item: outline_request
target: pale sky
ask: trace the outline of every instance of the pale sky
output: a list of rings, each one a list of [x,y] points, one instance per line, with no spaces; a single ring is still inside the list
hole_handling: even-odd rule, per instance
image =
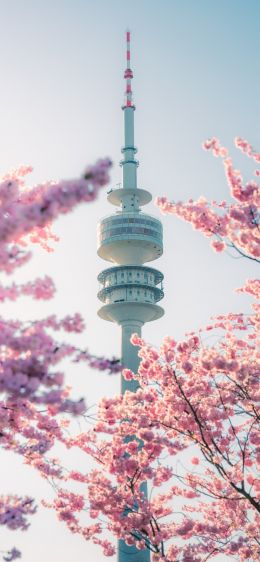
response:
[[[51,179],[70,178],[80,175],[86,165],[107,154],[114,162],[111,186],[121,181],[120,150],[123,143],[123,124],[121,106],[123,101],[125,56],[124,34],[127,27],[132,31],[132,65],[134,73],[133,89],[135,105],[136,143],[139,150],[138,184],[156,195],[165,195],[175,200],[204,195],[210,199],[222,199],[228,196],[221,162],[201,150],[201,144],[207,137],[218,136],[236,159],[236,163],[250,179],[250,168],[246,158],[236,152],[232,143],[234,136],[243,136],[260,149],[259,127],[254,124],[259,121],[259,28],[260,2],[251,0],[160,0],[121,2],[115,0],[0,0],[0,59],[1,77],[0,100],[0,174],[23,163],[34,166],[32,183]],[[174,218],[160,216],[164,226],[164,257],[151,265],[163,271],[165,278],[164,318],[144,327],[144,338],[158,346],[166,333],[180,339],[187,332],[207,323],[210,316],[231,311],[249,311],[249,299],[234,293],[233,289],[243,284],[245,278],[256,275],[254,264],[212,252],[207,241],[185,224]],[[57,222],[54,229],[61,239],[52,255],[36,250],[34,259],[16,275],[18,281],[47,273],[54,278],[59,292],[52,303],[35,304],[24,299],[19,303],[2,307],[3,314],[21,318],[39,317],[55,312],[59,315],[81,311],[88,328],[76,341],[94,353],[107,355],[120,354],[120,329],[97,318],[97,274],[109,265],[96,256],[96,226],[100,217],[114,212],[114,208],[106,202],[106,188],[96,202],[80,208]],[[100,549],[69,533],[52,512],[41,509],[28,532],[15,534],[0,528],[0,548],[8,548],[14,544],[23,551],[23,562],[70,561],[106,560]],[[28,493],[38,498],[51,496],[51,489],[31,470],[23,466],[20,458],[1,452],[1,492]],[[95,404],[102,395],[119,392],[119,380],[81,367],[75,372],[75,366],[67,368],[67,380],[73,385],[75,396],[85,395],[88,405]],[[86,461],[74,456],[70,464],[87,470]],[[151,204],[143,210],[159,216],[158,210]]]

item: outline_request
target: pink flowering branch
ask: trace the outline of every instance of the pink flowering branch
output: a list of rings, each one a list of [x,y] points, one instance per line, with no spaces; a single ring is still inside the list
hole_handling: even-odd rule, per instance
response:
[[[259,262],[260,251],[259,213],[260,199],[259,184],[253,180],[244,184],[241,172],[235,168],[226,148],[221,146],[218,139],[214,138],[205,142],[203,146],[207,150],[211,150],[214,156],[222,158],[227,182],[234,202],[229,204],[225,201],[218,202],[214,201],[210,202],[201,196],[196,202],[191,199],[186,203],[169,201],[166,197],[157,198],[156,203],[164,214],[173,214],[191,224],[195,230],[202,232],[205,237],[212,239],[211,246],[217,252],[221,252],[227,248],[233,249],[241,256]],[[234,144],[250,158],[258,162],[260,161],[260,154],[254,151],[247,141],[237,138]]]
[[[257,162],[258,163],[260,163],[260,153],[254,150],[254,148],[244,139],[240,137],[236,137],[235,140],[235,144],[238,149],[239,149],[250,158]]]
[[[78,204],[82,202],[92,202],[97,196],[99,188],[103,187],[109,180],[108,173],[112,163],[107,159],[97,161],[96,165],[87,168],[81,179],[67,180],[55,183],[49,183],[37,186],[29,190],[19,190],[19,188],[25,184],[20,182],[19,176],[4,180],[0,185],[1,217],[0,239],[2,243],[19,239],[21,235],[31,232],[34,227],[44,227],[49,224],[61,214],[68,213]]]
[[[10,321],[0,320],[0,351],[1,355],[0,370],[0,392],[4,395],[6,400],[16,401],[29,400],[35,404],[48,406],[52,408],[52,412],[69,412],[75,414],[83,414],[86,408],[84,399],[76,400],[69,400],[67,390],[64,395],[64,375],[59,371],[52,369],[65,358],[69,357],[76,363],[83,361],[93,368],[113,374],[119,372],[122,368],[119,361],[115,358],[109,359],[92,355],[86,350],[82,350],[70,344],[59,342],[52,336],[50,330],[55,331],[63,330],[69,333],[81,333],[84,329],[84,323],[79,313],[72,316],[67,316],[59,321],[54,315],[39,321],[24,323],[17,321]],[[8,417],[6,422],[9,426]]]
[[[17,265],[21,265],[29,258],[29,254],[24,254],[23,246],[29,241],[42,243],[46,246],[48,238],[52,236],[50,230],[50,223],[61,214],[69,212],[79,203],[93,201],[97,196],[98,192],[108,181],[108,173],[111,163],[107,158],[86,169],[81,179],[43,184],[30,189],[26,188],[24,178],[32,168],[20,168],[5,176],[0,184],[0,267],[9,274]],[[93,356],[87,352],[83,352],[66,344],[58,344],[48,332],[48,329],[80,332],[84,328],[81,316],[76,314],[72,317],[66,317],[59,322],[54,316],[34,323],[25,323],[0,319],[1,330],[0,343],[0,391],[6,394],[6,399],[29,399],[35,403],[58,404],[64,410],[63,389],[63,375],[59,373],[49,373],[49,367],[57,363],[65,357],[74,355],[74,361],[85,360],[90,365],[102,370],[116,371],[118,367],[116,359],[107,360]],[[10,299],[14,300],[21,296],[29,295],[36,299],[48,299],[53,296],[55,289],[53,282],[50,278],[46,277],[22,285],[0,286],[0,300]],[[66,401],[67,406],[73,409],[73,402]],[[81,412],[84,406],[83,401],[79,401]],[[79,406],[74,406],[78,412]]]
[[[47,276],[43,278],[38,278],[33,281],[18,285],[14,283],[12,285],[6,286],[0,285],[0,302],[4,302],[6,299],[13,301],[22,296],[30,296],[35,299],[38,300],[42,299],[45,300],[51,299],[54,295],[55,291],[55,287],[52,279]]]
[[[81,179],[67,180],[55,183],[48,183],[25,190],[23,176],[32,169],[20,169],[5,177],[0,184],[0,268],[8,273],[12,272],[14,268],[23,264],[30,258],[30,254],[24,250],[24,246],[30,242],[42,244],[47,250],[48,246],[47,239],[53,237],[49,229],[50,223],[60,215],[70,212],[80,203],[85,202],[89,203],[95,200],[99,191],[109,180],[108,174],[111,163],[107,158],[86,169]]]

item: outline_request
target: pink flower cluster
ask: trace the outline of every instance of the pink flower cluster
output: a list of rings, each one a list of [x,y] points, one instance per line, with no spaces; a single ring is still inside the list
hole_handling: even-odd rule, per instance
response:
[[[249,144],[248,141],[240,137],[236,137],[235,140],[235,144],[237,148],[238,148],[245,154],[250,158],[251,158],[258,163],[260,163],[260,153],[256,152],[253,148],[252,145]]]
[[[16,321],[8,321],[0,320],[0,350],[1,354],[0,375],[0,392],[5,393],[12,399],[28,398],[36,404],[43,404],[56,405],[59,411],[69,411],[73,413],[82,413],[86,407],[83,400],[77,401],[64,400],[63,392],[64,376],[60,371],[49,370],[66,357],[71,357],[74,362],[84,361],[92,368],[112,374],[119,372],[122,368],[119,361],[114,358],[110,360],[103,357],[99,358],[66,343],[58,342],[53,338],[49,330],[64,330],[69,333],[80,333],[84,328],[84,323],[79,313],[73,316],[68,316],[58,320],[54,315],[42,320],[26,324]]]
[[[29,524],[27,520],[27,516],[36,513],[36,508],[32,499],[27,497],[25,498],[21,498],[17,496],[0,496],[0,525],[5,525],[11,530],[16,530],[18,529],[25,530],[28,528]],[[11,562],[21,557],[21,552],[14,547],[3,555],[3,560],[7,562]]]
[[[6,562],[11,562],[16,559],[21,558],[21,552],[14,547],[3,556],[3,560]]]
[[[238,292],[245,293],[249,294],[255,298],[258,299],[260,299],[260,280],[258,279],[248,279],[243,287],[235,290]]]
[[[14,530],[20,529],[24,530],[28,528],[29,524],[27,521],[26,517],[35,513],[36,509],[34,502],[31,498],[21,498],[17,496],[0,496],[0,525],[6,525],[9,529]]]

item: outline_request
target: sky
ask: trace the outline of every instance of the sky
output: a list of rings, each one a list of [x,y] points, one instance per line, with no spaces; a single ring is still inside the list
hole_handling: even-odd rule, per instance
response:
[[[259,149],[259,63],[258,59],[260,3],[256,0],[160,0],[121,2],[117,0],[0,0],[0,65],[1,77],[0,100],[0,175],[24,163],[33,165],[32,184],[54,179],[79,177],[86,165],[103,156],[110,156],[114,163],[110,188],[121,181],[120,150],[123,143],[123,116],[121,108],[123,102],[125,57],[124,33],[127,27],[132,31],[132,59],[136,138],[139,159],[138,186],[150,190],[154,197],[164,195],[176,201],[204,195],[211,200],[227,198],[228,194],[221,162],[202,150],[201,145],[205,139],[215,135],[229,148],[237,166],[244,170],[246,178],[251,179],[248,161],[233,148],[234,136],[243,136]],[[166,334],[181,339],[186,332],[207,324],[211,316],[232,311],[249,311],[249,298],[235,294],[234,288],[242,285],[245,279],[256,275],[254,264],[213,253],[206,239],[176,218],[161,216],[164,229],[164,256],[151,265],[163,271],[165,278],[164,318],[144,326],[143,335],[148,342],[158,345]],[[36,249],[33,260],[16,275],[16,280],[21,281],[45,274],[52,275],[58,288],[54,302],[34,304],[25,299],[14,305],[2,306],[2,315],[23,318],[38,318],[54,312],[60,315],[81,311],[86,323],[86,331],[76,341],[94,353],[108,356],[120,354],[120,328],[98,318],[98,273],[109,265],[96,256],[96,227],[100,218],[115,211],[107,202],[105,188],[96,202],[79,208],[56,223],[53,230],[61,238],[52,255]],[[62,524],[57,522],[54,514],[41,508],[35,517],[28,532],[14,534],[0,529],[0,549],[14,544],[23,551],[23,562],[54,562],[58,559],[67,562],[76,556],[78,562],[85,562],[96,557],[101,562],[106,560],[99,549],[70,534]],[[52,496],[49,486],[15,456],[0,452],[1,492],[30,493],[39,499]],[[77,373],[68,366],[67,381],[73,385],[75,396],[84,395],[89,405],[95,404],[104,394],[113,395],[119,391],[119,379],[79,367]],[[158,209],[151,203],[144,211],[160,216]],[[81,467],[87,461],[76,455],[71,462]]]

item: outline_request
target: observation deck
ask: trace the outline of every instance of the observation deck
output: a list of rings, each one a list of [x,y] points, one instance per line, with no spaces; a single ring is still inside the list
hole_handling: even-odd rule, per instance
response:
[[[143,266],[133,265],[121,266],[109,268],[99,274],[98,279],[102,286],[98,294],[98,298],[105,304],[98,312],[99,316],[104,319],[120,323],[130,318],[143,322],[151,321],[160,318],[163,314],[163,309],[155,303],[162,299],[164,295],[162,283],[163,279],[163,274],[156,269]]]
[[[100,257],[108,261],[119,264],[142,264],[159,258],[163,252],[163,235],[161,221],[150,215],[138,211],[136,212],[123,212],[103,218],[98,225],[98,248],[97,252]]]
[[[99,274],[98,279],[102,286],[98,294],[98,298],[104,303],[121,302],[134,302],[141,301],[155,304],[164,297],[162,282],[163,280],[163,274],[155,269],[143,266],[119,266],[106,269]]]

